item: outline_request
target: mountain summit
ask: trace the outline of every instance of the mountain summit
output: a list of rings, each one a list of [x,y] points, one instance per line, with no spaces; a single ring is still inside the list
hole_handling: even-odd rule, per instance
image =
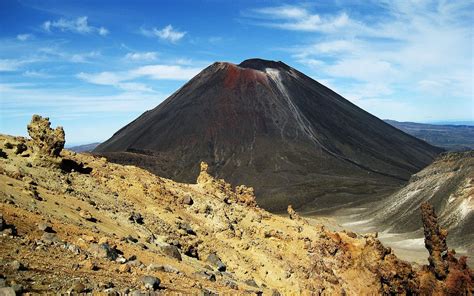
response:
[[[117,132],[108,140],[96,148],[95,152],[105,155],[112,161],[140,166],[160,175],[176,180],[189,182],[195,180],[199,170],[198,164],[201,160],[209,163],[215,175],[222,177],[234,184],[247,184],[255,187],[258,204],[274,211],[284,210],[289,203],[298,208],[326,209],[349,203],[373,200],[386,195],[394,188],[431,162],[441,150],[402,132],[356,106],[333,91],[284,63],[259,59],[249,59],[237,65],[224,62],[216,62],[205,69],[153,110],[148,111]]]

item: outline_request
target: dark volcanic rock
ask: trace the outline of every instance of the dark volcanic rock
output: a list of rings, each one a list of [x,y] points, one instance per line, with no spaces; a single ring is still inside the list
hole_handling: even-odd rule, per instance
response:
[[[140,166],[160,175],[179,181],[194,182],[199,172],[198,164],[202,161],[209,163],[214,175],[235,185],[244,184],[254,187],[260,205],[271,210],[283,210],[291,203],[297,210],[304,205],[321,209],[356,201],[366,201],[379,198],[431,162],[441,150],[402,132],[356,106],[339,95],[300,72],[281,62],[252,59],[237,65],[229,63],[213,63],[157,107],[143,114],[96,148],[95,152],[106,156],[112,161]]]

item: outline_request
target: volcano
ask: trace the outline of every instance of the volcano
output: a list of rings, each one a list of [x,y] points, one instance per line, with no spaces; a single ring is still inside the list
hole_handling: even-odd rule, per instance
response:
[[[225,179],[234,185],[245,184],[254,187],[259,205],[271,211],[281,211],[291,204],[296,208],[318,212],[344,206],[379,200],[393,192],[412,175],[430,163],[442,149],[432,146],[393,127],[358,107],[323,85],[284,63],[259,59],[249,59],[237,65],[225,62],[217,62],[206,68],[158,106],[146,112],[114,134],[111,138],[97,147],[94,152],[105,156],[111,161],[139,166],[162,176],[184,182],[193,182],[199,172],[198,162],[207,161],[216,176]]]

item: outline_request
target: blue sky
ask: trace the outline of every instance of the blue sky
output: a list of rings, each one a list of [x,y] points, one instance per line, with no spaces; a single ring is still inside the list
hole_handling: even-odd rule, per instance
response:
[[[145,111],[156,106],[202,69],[215,61],[239,62],[254,57],[284,61],[334,90],[364,109],[381,118],[421,122],[474,120],[474,76],[473,43],[474,1],[312,1],[297,3],[293,1],[128,1],[14,1],[0,0],[0,133],[26,135],[26,126],[33,113],[51,117],[54,126],[63,125],[69,145],[105,140],[121,127]]]

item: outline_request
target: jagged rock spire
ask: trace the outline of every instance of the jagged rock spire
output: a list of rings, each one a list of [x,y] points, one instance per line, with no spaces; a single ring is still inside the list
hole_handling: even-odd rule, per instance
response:
[[[448,272],[448,264],[446,260],[446,256],[448,251],[448,248],[446,243],[447,231],[439,226],[436,214],[432,205],[426,202],[421,205],[421,211],[425,240],[425,245],[430,255],[428,259],[431,267],[438,279],[444,279]]]
[[[59,156],[61,151],[64,147],[65,141],[65,133],[62,127],[60,126],[53,130],[50,126],[51,124],[48,117],[43,118],[41,116],[34,114],[31,121],[27,127],[29,135],[32,139],[33,145],[33,149],[40,153],[55,157]]]

